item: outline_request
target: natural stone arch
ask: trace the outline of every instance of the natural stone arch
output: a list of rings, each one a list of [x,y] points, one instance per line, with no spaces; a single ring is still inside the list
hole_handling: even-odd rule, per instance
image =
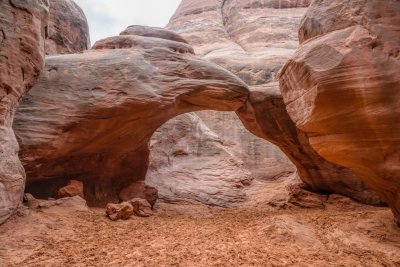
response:
[[[246,85],[234,75],[212,63],[196,58],[191,47],[184,43],[164,39],[129,35],[110,38],[97,43],[93,49],[82,54],[47,57],[44,72],[35,88],[25,97],[16,117],[14,126],[22,148],[20,155],[25,167],[28,178],[28,188],[33,181],[44,181],[47,189],[53,189],[49,180],[78,179],[85,181],[85,197],[93,204],[103,204],[107,201],[116,200],[121,190],[133,182],[143,180],[147,170],[149,150],[148,144],[153,133],[157,128],[171,118],[183,113],[207,109],[226,111],[235,111],[243,105],[248,97],[248,90]]]

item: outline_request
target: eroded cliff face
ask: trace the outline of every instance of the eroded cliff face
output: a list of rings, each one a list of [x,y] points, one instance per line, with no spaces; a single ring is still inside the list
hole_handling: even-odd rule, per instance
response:
[[[328,160],[352,169],[391,206],[396,218],[400,221],[400,107],[400,51],[400,2],[395,0],[383,1],[374,0],[336,1],[317,0],[313,3],[302,21],[300,32],[301,46],[293,57],[286,65],[280,77],[281,89],[288,112],[298,128],[306,133],[310,143],[316,152]]]
[[[15,212],[22,200],[25,178],[25,173],[18,156],[19,147],[12,128],[14,114],[21,98],[35,83],[43,67],[44,55],[44,49],[48,11],[48,2],[41,0],[24,1],[16,0],[8,1],[0,1],[0,113],[0,224]]]
[[[260,163],[266,158],[279,159],[283,157],[275,148],[263,139],[267,140],[279,147],[297,168],[300,178],[312,188],[318,190],[340,193],[364,202],[374,204],[380,203],[379,199],[351,170],[329,162],[320,156],[311,146],[305,133],[295,125],[288,114],[277,84],[274,82],[280,69],[294,53],[298,46],[298,29],[302,17],[311,1],[288,1],[210,0],[198,1],[184,0],[166,28],[181,34],[195,49],[196,53],[208,60],[216,63],[234,73],[249,85],[251,96],[245,106],[238,111],[238,115],[248,130],[260,138],[256,138],[251,133],[246,133],[235,115],[207,111],[198,114],[201,118],[217,135],[231,143],[237,144],[238,150],[246,153],[236,154],[245,162],[245,166],[250,170],[254,176],[260,176],[253,171],[261,169]],[[248,150],[253,146],[257,149],[255,154]]]
[[[33,180],[37,187],[39,181],[46,183],[48,192],[36,192],[48,195],[57,185],[56,180],[65,183],[65,179],[77,179],[85,182],[85,197],[93,204],[100,205],[111,200],[118,200],[118,195],[122,189],[137,181],[143,181],[148,167],[149,142],[154,131],[171,118],[183,113],[207,109],[226,111],[234,111],[241,107],[248,98],[248,87],[233,74],[214,64],[196,57],[191,46],[182,42],[177,42],[163,34],[150,37],[125,34],[96,42],[92,50],[79,54],[47,57],[44,72],[35,88],[25,97],[16,117],[14,126],[22,148],[20,155],[28,176],[28,188]],[[147,32],[154,32],[152,28],[147,27]]]

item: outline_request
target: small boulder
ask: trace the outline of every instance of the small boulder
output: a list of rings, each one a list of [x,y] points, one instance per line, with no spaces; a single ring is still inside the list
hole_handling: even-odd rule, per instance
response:
[[[125,220],[129,219],[134,213],[134,212],[133,208],[131,204],[127,202],[123,202],[119,204],[108,203],[106,207],[106,213],[109,219],[113,220],[111,221],[116,221],[120,219]]]
[[[133,209],[135,215],[141,217],[149,217],[153,215],[152,207],[151,204],[145,199],[136,198],[129,200],[129,202],[132,205]]]
[[[67,186],[63,187],[58,190],[58,196],[61,198],[78,196],[82,198],[84,198],[84,187],[83,182],[75,180],[70,180]]]

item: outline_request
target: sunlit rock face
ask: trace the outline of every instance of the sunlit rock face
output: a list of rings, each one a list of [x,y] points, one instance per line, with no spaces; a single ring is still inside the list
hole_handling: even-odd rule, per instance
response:
[[[174,41],[162,34],[150,37],[126,34],[108,38],[96,43],[92,50],[79,54],[47,57],[44,72],[35,88],[25,97],[16,117],[14,126],[22,148],[20,155],[27,173],[27,188],[39,195],[50,195],[53,190],[70,179],[84,181],[85,196],[92,205],[101,205],[109,201],[117,201],[119,192],[133,183],[144,180],[148,168],[149,142],[152,135],[160,126],[175,116],[188,112],[209,109],[224,111],[235,111],[245,103],[249,94],[247,86],[237,77],[217,65],[196,57],[191,46],[183,42]]]
[[[285,66],[280,77],[281,89],[288,112],[298,128],[306,133],[310,143],[316,152],[328,160],[352,169],[391,206],[396,218],[400,219],[400,69],[400,2],[395,0],[383,1],[374,0],[336,1],[316,0],[311,6],[301,23],[300,36],[301,45],[293,57]]]
[[[350,170],[327,161],[318,154],[311,146],[305,133],[296,127],[288,114],[277,84],[274,82],[280,69],[294,53],[298,46],[298,30],[301,20],[311,1],[267,1],[227,0],[223,1],[207,0],[200,1],[184,0],[166,27],[180,34],[194,47],[196,53],[208,60],[216,63],[234,73],[249,85],[251,96],[245,106],[239,110],[238,115],[248,130],[257,136],[247,133],[235,114],[210,112],[210,111],[197,113],[203,122],[225,142],[233,144],[237,156],[254,177],[261,177],[263,172],[267,176],[270,168],[263,169],[264,162],[275,160],[277,169],[282,168],[280,163],[285,156],[274,146],[264,140],[265,139],[279,147],[296,167],[302,180],[314,189],[339,193],[347,195],[367,203],[380,203],[379,198],[367,188],[363,182]]]
[[[90,48],[90,42],[89,29],[86,17],[81,8],[72,0],[50,0],[50,10],[48,26],[48,35],[46,41],[46,55],[68,54],[81,52]]]
[[[22,196],[24,188],[25,173],[18,156],[19,147],[12,128],[14,114],[19,104],[21,98],[35,83],[43,67],[45,40],[48,12],[48,2],[41,0],[24,1],[18,0],[0,1],[0,224],[2,223],[14,213],[22,201]]]

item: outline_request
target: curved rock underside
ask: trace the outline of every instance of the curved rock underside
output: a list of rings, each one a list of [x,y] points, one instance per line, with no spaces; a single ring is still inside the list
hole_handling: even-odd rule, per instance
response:
[[[219,66],[196,57],[191,46],[185,43],[168,40],[163,33],[160,38],[131,35],[124,35],[108,38],[96,43],[92,50],[79,54],[47,57],[45,69],[35,88],[25,97],[14,122],[14,127],[22,148],[20,155],[29,178],[27,182],[28,189],[33,180],[45,183],[52,179],[52,185],[58,187],[54,181],[58,181],[63,185],[68,180],[74,179],[83,181],[85,185],[85,196],[91,204],[102,205],[106,202],[118,200],[118,195],[121,190],[138,181],[143,181],[148,167],[149,143],[152,134],[164,123],[177,115],[188,112],[209,109],[224,111],[234,111],[241,107],[248,98],[248,87],[238,78]],[[57,190],[47,183],[43,190]],[[40,183],[34,182],[35,186],[40,187]],[[41,192],[47,196],[50,192]]]
[[[181,34],[194,48],[197,54],[210,61],[214,62],[235,74],[248,84],[250,88],[251,96],[245,106],[238,111],[239,116],[247,128],[255,135],[271,142],[280,148],[296,166],[301,179],[315,190],[319,190],[340,193],[370,204],[379,204],[380,200],[351,170],[329,162],[316,153],[311,146],[305,133],[297,128],[288,114],[277,84],[273,83],[277,74],[281,68],[293,54],[298,46],[297,30],[302,17],[311,1],[289,0],[285,1],[213,0],[196,1],[190,0],[184,0],[166,28]],[[239,127],[232,127],[238,119],[232,115],[207,111],[199,114],[206,125],[213,125],[212,130],[220,136],[245,147],[259,147],[259,152],[250,160],[242,159],[250,167],[255,162],[261,162],[269,150],[274,150],[267,142],[255,138],[250,134],[243,134],[243,130]],[[241,135],[234,135],[235,132],[241,132]],[[258,168],[251,168],[247,168],[253,170]]]
[[[50,0],[50,9],[48,25],[48,35],[46,41],[46,55],[67,54],[82,52],[90,48],[90,42],[89,29],[86,17],[81,8],[72,0]]]
[[[400,222],[400,64],[400,2],[395,0],[382,1],[376,0],[334,1],[318,0],[313,3],[302,22],[300,31],[301,46],[293,57],[286,65],[280,77],[281,90],[289,113],[298,128],[305,132],[314,150],[328,160],[352,169],[365,182],[378,193],[391,207],[398,221]]]
[[[44,56],[45,33],[47,24],[48,8],[48,2],[41,0],[24,1],[18,0],[11,0],[9,1],[0,1],[0,113],[0,224],[4,222],[9,216],[13,214],[20,204],[22,200],[22,196],[24,188],[25,174],[18,156],[18,144],[12,129],[14,114],[18,106],[20,98],[33,86],[37,79],[43,66]]]

